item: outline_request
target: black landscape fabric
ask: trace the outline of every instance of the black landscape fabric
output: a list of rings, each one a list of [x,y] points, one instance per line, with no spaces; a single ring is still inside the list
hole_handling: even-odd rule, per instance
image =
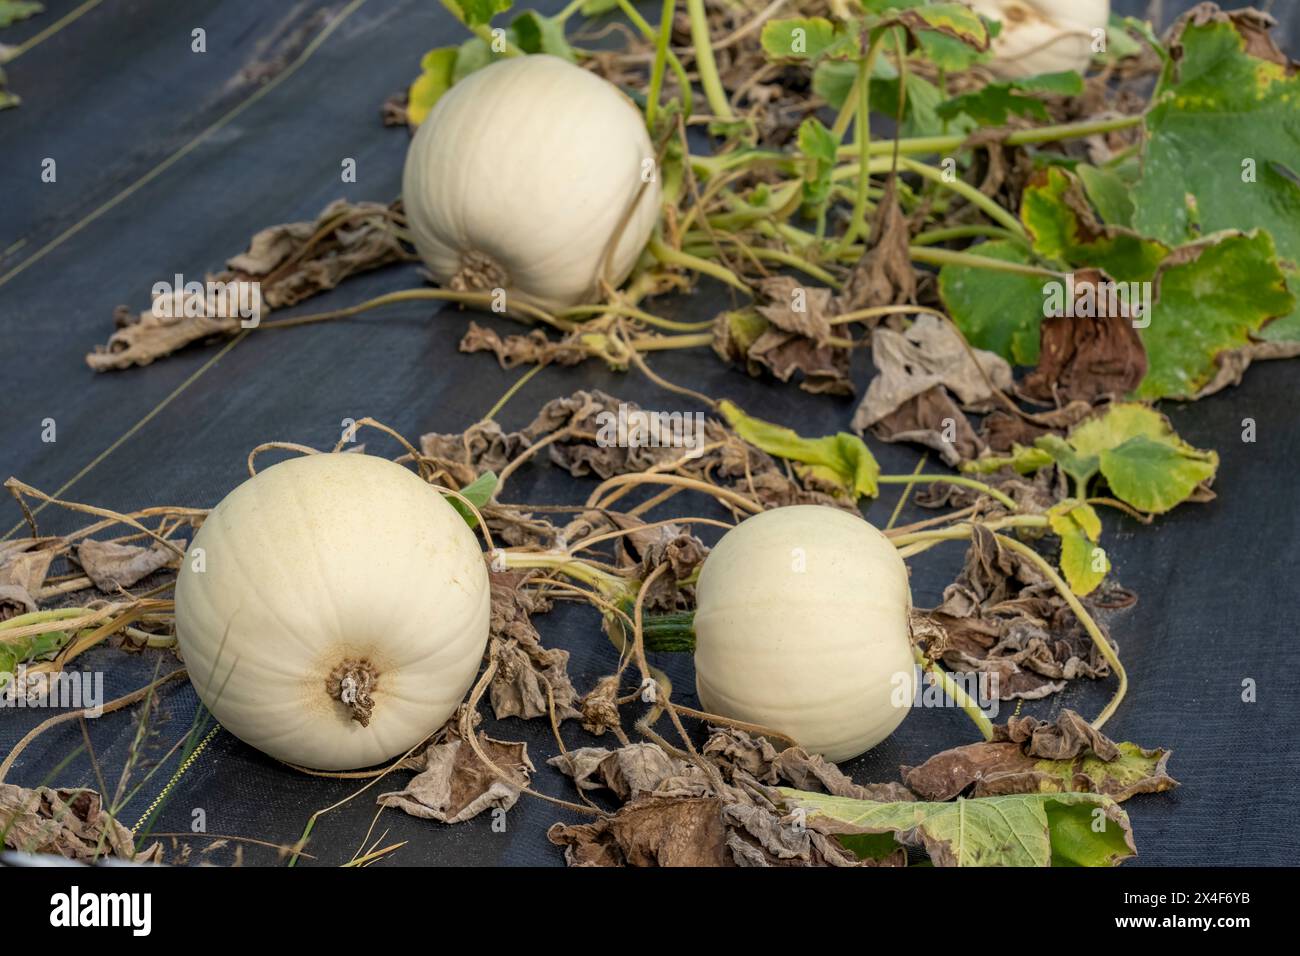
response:
[[[9,82],[25,102],[0,117],[0,275],[32,260],[0,287],[0,472],[73,499],[124,511],[156,503],[210,507],[244,477],[247,451],[270,439],[332,446],[345,419],[371,415],[408,436],[462,430],[483,415],[522,371],[501,371],[491,356],[456,351],[470,314],[428,303],[409,303],[348,321],[248,336],[230,348],[195,346],[146,368],[96,375],[82,356],[110,333],[116,303],[143,309],[158,278],[216,269],[264,225],[311,219],[333,198],[387,202],[397,197],[408,132],[380,126],[380,104],[408,83],[426,49],[460,41],[463,30],[435,0],[269,3],[264,0],[121,0],[92,10],[9,68]],[[1295,363],[1265,362],[1253,366],[1242,385],[1193,405],[1164,407],[1183,439],[1221,453],[1216,502],[1179,508],[1149,528],[1108,516],[1108,547],[1120,582],[1140,595],[1137,604],[1110,619],[1132,686],[1107,734],[1174,751],[1169,770],[1184,786],[1127,803],[1140,855],[1132,864],[1293,864],[1300,860],[1298,583],[1291,549],[1300,539],[1294,476],[1300,457]],[[149,829],[187,834],[201,812],[208,832],[292,845],[313,815],[357,790],[358,782],[303,777],[218,730],[174,786]],[[489,815],[449,827],[388,810],[375,822],[374,794],[405,782],[404,772],[316,822],[303,864],[339,865],[377,841],[407,845],[380,864],[563,864],[544,831],[576,815],[524,796],[497,833]],[[846,429],[852,403],[751,379],[698,351],[666,355],[655,364],[663,374],[811,435]],[[857,782],[898,780],[898,768],[972,739],[970,725],[956,709],[922,709],[878,748],[844,766]],[[548,368],[526,385],[499,417],[506,428],[520,427],[547,399],[592,387],[657,409],[666,395],[638,374],[618,374],[590,361],[576,369]],[[545,643],[571,651],[570,674],[582,690],[611,669],[612,652],[591,609],[573,605],[536,618]],[[43,735],[8,774],[11,784],[99,787],[87,755],[59,765],[83,743],[81,726],[72,721]],[[544,763],[558,749],[547,722],[484,719],[490,735],[528,742],[536,790],[573,800],[572,783]],[[106,700],[134,690],[177,663],[169,651],[130,656],[102,648],[86,655],[84,669],[104,671]],[[188,732],[198,703],[192,687],[179,681],[164,688],[143,754],[148,766]],[[542,463],[512,477],[511,501],[578,502],[595,486]],[[403,265],[362,276],[298,308],[313,313],[419,283],[417,268]],[[129,710],[87,724],[95,758],[110,774],[127,760],[137,730]],[[962,545],[914,564],[916,603],[931,606],[960,566]],[[1062,693],[1023,710],[1045,717],[1064,707],[1095,714],[1113,688],[1075,680]],[[174,760],[154,773],[126,807],[125,825],[144,820],[175,772]],[[48,713],[16,710],[0,714],[0,757]],[[685,703],[697,706],[689,657],[657,656]],[[1293,56],[1300,52],[1300,3],[1278,3],[1279,39]],[[920,454],[910,446],[872,443],[885,472],[911,472]],[[48,0],[46,15],[7,31],[6,43],[20,42],[77,5],[70,0]],[[715,291],[684,302],[689,318],[707,318],[729,300]],[[866,513],[883,525],[898,499],[892,487]],[[67,530],[70,517],[51,507],[40,514],[43,531]],[[245,843],[245,863],[277,863],[276,851]],[[607,745],[568,723],[567,746]],[[207,54],[191,54],[188,39],[195,26],[207,30]],[[862,388],[872,371],[860,349],[853,378]],[[21,518],[12,501],[0,507],[4,532]],[[396,454],[377,433],[364,438],[378,454]],[[39,178],[46,157],[57,161],[57,182]],[[55,443],[40,440],[45,418],[58,424]],[[347,159],[356,160],[356,183],[340,181]],[[1246,418],[1255,420],[1256,442],[1242,443]],[[1242,702],[1245,681],[1257,686],[1255,703]],[[229,846],[212,853],[214,863],[234,860]],[[311,44],[319,44],[300,66],[283,75]],[[902,522],[928,515],[909,504]],[[1140,14],[1146,4],[1129,2],[1117,10]],[[1164,3],[1166,17],[1191,4]],[[504,331],[518,326],[473,316]]]

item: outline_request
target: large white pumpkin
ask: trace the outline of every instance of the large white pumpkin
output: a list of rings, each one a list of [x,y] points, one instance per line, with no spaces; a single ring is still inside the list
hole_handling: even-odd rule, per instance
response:
[[[407,156],[402,187],[406,213],[417,250],[438,282],[456,289],[488,291],[499,288],[534,305],[556,309],[595,299],[607,249],[621,227],[605,276],[616,287],[630,272],[657,221],[660,192],[654,152],[638,108],[614,85],[556,56],[531,55],[503,59],[468,76],[442,97],[416,131]]]
[[[704,562],[697,588],[695,667],[697,691],[705,710],[735,719],[761,724],[792,736],[801,746],[837,762],[868,751],[892,732],[908,713],[915,689],[915,667],[910,644],[910,591],[906,566],[886,537],[862,518],[832,507],[804,505],[775,509],[752,516],[725,534]]]
[[[222,725],[247,743],[281,760],[326,771],[372,766],[406,751],[445,721],[465,695],[479,667],[488,635],[490,589],[482,554],[468,525],[437,491],[407,469],[381,458],[350,453],[312,455],[280,462],[239,485],[206,517],[180,570],[175,592],[178,644],[200,698]]]

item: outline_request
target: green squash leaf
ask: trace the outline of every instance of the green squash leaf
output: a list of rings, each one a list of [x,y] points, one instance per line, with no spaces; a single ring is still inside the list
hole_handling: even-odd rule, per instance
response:
[[[816,60],[830,56],[842,59],[855,58],[858,54],[858,44],[855,36],[847,31],[844,25],[819,17],[769,20],[763,27],[760,40],[763,49],[769,60],[776,61],[801,60]]]
[[[1016,365],[1035,365],[1039,355],[1039,329],[1044,309],[1044,279],[1034,277],[955,265],[945,265],[939,272],[939,292],[947,311],[972,346],[994,352]],[[1022,246],[1008,241],[996,240],[982,243],[969,249],[973,254],[1023,264],[1032,264],[1032,257]]]
[[[459,8],[465,23],[470,27],[488,24],[496,14],[510,9],[513,4],[512,0],[454,0],[455,5]]]
[[[850,838],[845,844],[854,849],[853,837],[886,833],[902,845],[921,845],[936,866],[1113,866],[1137,854],[1127,814],[1108,796],[1090,793],[1019,794],[935,803],[919,802],[882,803],[779,788],[789,809],[803,809],[825,829]]]
[[[1063,72],[1010,81],[988,83],[981,89],[954,97],[940,104],[935,111],[940,118],[950,120],[964,113],[981,125],[1003,126],[1011,116],[1029,116],[1044,122],[1050,121],[1050,115],[1041,99],[1029,94],[1039,93],[1051,95],[1078,95],[1083,89],[1082,76],[1073,72]]]
[[[409,126],[418,126],[428,115],[434,105],[453,84],[454,73],[459,50],[454,47],[433,49],[425,54],[421,61],[421,74],[411,85],[408,92],[407,115]]]
[[[1282,55],[1268,51],[1272,41],[1258,30],[1243,11],[1199,23],[1188,21],[1170,43],[1176,55],[1167,62],[1153,106],[1146,115],[1147,146],[1143,160],[1143,176],[1134,190],[1135,226],[1144,233],[1176,245],[1204,231],[1263,228],[1271,234],[1279,255],[1291,265],[1286,273],[1292,293],[1300,293],[1300,188],[1300,123],[1296,120],[1300,91],[1300,73],[1289,75]],[[1262,329],[1261,339],[1300,341],[1300,308]]]
[[[813,211],[821,208],[829,199],[831,188],[831,175],[836,163],[838,141],[824,125],[814,117],[808,117],[800,125],[798,132],[798,146],[800,152],[807,162],[802,185],[802,194],[805,207]]]
[[[984,52],[989,48],[990,36],[984,21],[969,7],[962,3],[937,3],[900,9],[885,14],[879,22],[872,26],[877,29],[900,24],[918,38],[931,33],[955,40],[977,52]]]
[[[1093,461],[1117,498],[1142,511],[1157,514],[1166,512],[1189,497],[1199,484],[1212,478],[1217,471],[1218,457],[1215,452],[1197,449],[1178,437],[1163,415],[1144,405],[1132,403],[1110,405],[1104,414],[1081,423],[1070,432],[1067,445],[1082,459]]]
[[[1118,170],[1107,167],[1099,167],[1080,162],[1074,170],[1082,183],[1087,196],[1104,222],[1111,225],[1131,227],[1134,215],[1134,207],[1130,193],[1131,187]]]
[[[1100,520],[1095,510],[1085,502],[1066,500],[1048,511],[1049,525],[1061,540],[1060,567],[1072,591],[1081,596],[1091,593],[1103,580],[1111,567],[1105,552],[1097,544],[1101,530]]]
[[[1046,259],[1068,266],[1100,268],[1113,279],[1124,282],[1150,281],[1159,265],[1169,255],[1169,247],[1158,241],[1144,238],[1126,227],[1101,223],[1093,212],[1080,179],[1066,169],[1053,166],[1038,170],[1026,186],[1022,196],[1021,219],[1033,240],[1034,250]]]
[[[880,467],[863,441],[855,435],[844,432],[812,439],[801,436],[793,430],[749,416],[732,402],[723,400],[718,407],[730,427],[744,440],[770,454],[803,464],[803,468],[795,469],[811,474],[821,482],[837,486],[854,499],[863,496],[875,498],[878,493],[877,479],[880,473]]]
[[[525,53],[532,54],[542,53],[553,55],[575,63],[577,58],[565,35],[564,23],[555,18],[545,16],[533,10],[523,12],[511,22],[510,28],[514,41]]]
[[[0,0],[0,28],[8,27],[14,23],[24,20],[44,10],[44,5],[38,2],[29,2],[29,0]]]
[[[497,483],[497,475],[490,470],[480,475],[472,482],[460,490],[460,494],[472,502],[474,506],[481,509],[490,501],[496,489]],[[471,528],[476,528],[478,524],[478,519],[470,509],[460,500],[451,496],[446,496],[446,500],[462,517]]]
[[[1025,474],[1054,463],[1074,480],[1077,497],[1086,497],[1089,483],[1100,473],[1116,497],[1140,511],[1160,515],[1189,498],[1201,483],[1214,478],[1219,460],[1216,452],[1197,449],[1179,437],[1165,417],[1147,405],[1136,403],[1109,404],[1105,411],[1076,425],[1065,440],[1053,434],[1038,438],[1033,449],[1016,446],[1012,456],[982,458],[962,465],[965,472],[988,473],[1010,466]],[[1077,506],[1068,513],[1082,539],[1095,543],[1101,530],[1091,507],[1083,511]],[[1065,522],[1059,528],[1052,526],[1064,540],[1077,530]],[[1083,540],[1071,544],[1071,561],[1082,556]],[[1082,586],[1088,580],[1081,567],[1077,579]]]
[[[1191,398],[1217,374],[1216,358],[1221,352],[1246,346],[1271,318],[1289,315],[1297,305],[1277,260],[1273,239],[1264,231],[1248,233],[1221,233],[1174,251],[1161,265],[1155,277],[1155,302],[1149,326],[1139,330],[1148,353],[1149,370],[1137,393],[1140,397],[1152,399],[1167,397]]]

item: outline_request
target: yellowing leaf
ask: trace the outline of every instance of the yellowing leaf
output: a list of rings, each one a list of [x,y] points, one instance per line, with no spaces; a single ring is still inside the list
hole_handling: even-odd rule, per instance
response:
[[[411,85],[408,92],[407,115],[409,125],[414,127],[423,122],[434,105],[453,84],[453,75],[458,55],[457,47],[433,49],[422,57],[421,66],[422,73]]]
[[[1100,517],[1088,503],[1068,500],[1048,511],[1049,525],[1061,540],[1060,567],[1073,592],[1081,596],[1091,593],[1104,579],[1111,566],[1106,554],[1097,544],[1101,530]]]
[[[851,849],[861,853],[857,838],[888,833],[900,844],[923,847],[936,866],[1113,866],[1136,854],[1128,816],[1111,797],[1089,793],[1023,794],[939,802],[875,802],[781,788],[788,807],[808,811],[810,824],[837,835]]]
[[[880,472],[879,466],[864,442],[856,436],[844,432],[812,439],[803,437],[791,429],[749,416],[730,401],[724,400],[718,406],[726,421],[741,438],[770,454],[807,465],[804,470],[823,482],[838,486],[855,499],[860,496],[874,497],[878,494],[877,478]]]

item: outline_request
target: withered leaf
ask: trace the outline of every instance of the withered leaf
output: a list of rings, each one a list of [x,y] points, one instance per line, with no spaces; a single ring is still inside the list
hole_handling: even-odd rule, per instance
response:
[[[611,866],[714,867],[731,865],[731,856],[726,846],[728,831],[722,816],[723,801],[715,797],[677,799],[673,798],[648,797],[631,801],[613,815],[588,824],[552,826],[547,835],[552,844],[565,847],[565,857],[569,865],[592,866]]]
[[[968,347],[960,334],[950,323],[927,313],[919,315],[911,327],[900,333],[880,326],[872,336],[872,357],[879,374],[873,378],[852,422],[853,429],[860,432],[880,421],[910,400],[940,385],[948,390],[968,409],[983,412],[993,405],[996,390],[1005,391],[1013,385],[1010,365],[995,353]]]
[[[457,730],[459,710],[423,752],[408,760],[408,766],[418,771],[403,790],[381,794],[377,799],[378,806],[394,807],[414,816],[451,824],[465,821],[488,809],[508,810],[516,803],[534,768],[528,756],[526,744],[496,740],[476,730],[478,744],[493,763],[508,774],[509,780],[502,779],[484,764]]]
[[[596,747],[579,748],[549,759],[548,763],[572,778],[578,788],[583,790],[608,789],[624,802],[640,795],[654,793],[666,781],[683,773],[685,769],[681,763],[654,743],[633,743],[615,750]]]
[[[1030,398],[1045,401],[1081,401],[1092,403],[1104,397],[1128,395],[1140,384],[1148,369],[1146,350],[1127,303],[1123,301],[1117,313],[1100,317],[1062,316],[1045,318],[1040,325],[1039,365],[1022,382],[1022,392]],[[1077,292],[1108,280],[1099,270],[1081,270],[1076,273]]]
[[[832,311],[832,296],[830,288],[804,286],[789,276],[779,275],[757,279],[754,283],[760,294],[761,302],[756,308],[776,329],[806,337],[821,346],[831,334],[829,319]]]
[[[123,588],[128,588],[158,570],[176,566],[180,560],[177,551],[183,554],[187,544],[184,539],[173,541],[176,551],[157,541],[148,547],[87,539],[77,547],[77,560],[98,589],[106,593],[114,593]]]
[[[52,561],[58,552],[57,541],[30,538],[0,542],[0,586],[12,586],[20,588],[29,593],[37,592],[43,585]]]
[[[575,340],[567,339],[557,341],[549,339],[541,329],[535,329],[525,334],[511,334],[503,337],[494,330],[471,321],[468,328],[459,345],[459,351],[467,353],[489,351],[493,353],[504,370],[523,364],[554,363],[565,366],[577,365],[588,357],[589,351]]]
[[[800,388],[813,394],[850,395],[855,391],[849,376],[850,354],[848,349],[829,345],[819,345],[813,340],[796,333],[769,328],[751,345],[747,353],[749,359],[768,370],[781,382],[789,382],[798,372],[802,376],[799,382]]]
[[[1115,744],[1072,711],[1064,710],[1053,723],[1032,718],[1013,718],[1004,726],[996,726],[994,740],[957,747],[937,754],[918,767],[902,767],[904,782],[925,801],[946,801],[969,790],[974,797],[1027,793],[1075,791],[1101,793],[1121,802],[1138,793],[1162,792],[1178,785],[1165,771],[1170,754],[1167,750],[1148,750],[1131,743]]]
[[[21,852],[53,854],[81,862],[91,862],[106,856],[114,856],[140,863],[162,863],[162,846],[158,842],[140,852],[136,852],[131,831],[103,811],[101,794],[87,789],[24,788],[11,784],[0,784],[0,832],[5,833],[4,846]]]
[[[917,443],[936,451],[947,465],[956,466],[962,461],[976,458],[984,447],[968,420],[943,387],[937,385],[906,400],[899,406],[871,425],[872,434],[884,441]]]
[[[506,433],[495,420],[477,422],[461,434],[426,433],[420,437],[421,454],[446,471],[461,488],[469,484],[486,470],[499,474],[506,464],[527,448],[530,442],[518,432]]]
[[[526,719],[548,716],[553,698],[556,720],[561,721],[581,715],[574,705],[578,695],[567,673],[569,651],[544,648],[530,617],[531,613],[543,613],[551,608],[549,602],[521,586],[530,576],[528,572],[506,572],[491,574],[491,600],[490,633],[497,644],[498,667],[490,685],[490,698],[496,718],[516,716]]]
[[[395,227],[403,221],[400,203],[389,206],[372,202],[351,203],[339,198],[326,206],[314,221],[298,222],[268,227],[253,235],[248,250],[228,260],[228,272],[216,277],[221,280],[259,279],[263,303],[273,309],[288,307],[336,286],[350,276],[414,257],[402,244]]]
[[[976,525],[963,568],[956,581],[945,589],[943,602],[927,615],[943,636],[928,642],[927,655],[957,670],[989,675],[989,691],[1001,699],[1039,699],[1064,688],[1065,682],[1083,677],[1096,680],[1109,674],[1108,665],[1057,591],[1027,559],[999,547],[989,530]]]
[[[888,178],[884,194],[879,202],[867,249],[852,270],[839,299],[840,311],[847,312],[871,306],[915,301],[917,284],[910,253],[911,231],[910,225],[898,202],[896,176],[891,174]]]

